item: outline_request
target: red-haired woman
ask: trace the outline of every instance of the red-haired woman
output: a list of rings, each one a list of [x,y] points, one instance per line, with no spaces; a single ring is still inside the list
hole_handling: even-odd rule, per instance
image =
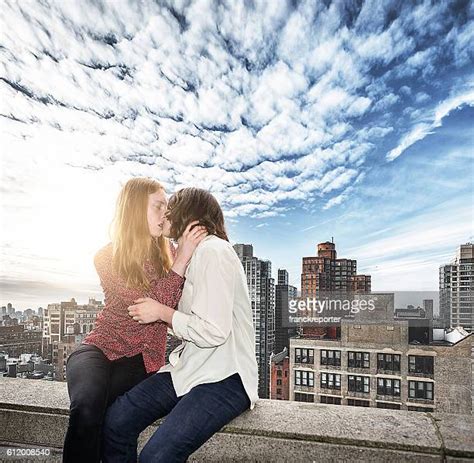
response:
[[[204,227],[197,226],[190,228],[197,223],[188,224],[185,234],[178,242],[177,253],[162,232],[167,206],[167,199],[163,186],[155,180],[146,178],[133,178],[127,182],[120,192],[117,203],[111,242],[96,253],[94,263],[100,279],[105,298],[105,306],[98,316],[95,327],[85,338],[80,346],[71,353],[67,361],[66,372],[70,404],[70,418],[63,449],[63,462],[99,463],[101,456],[102,428],[107,407],[118,397],[160,369],[165,363],[166,340],[168,324],[159,321],[148,324],[137,323],[128,313],[127,308],[140,298],[151,297],[170,307],[175,308],[180,299],[184,282],[184,273],[197,245],[208,234]]]

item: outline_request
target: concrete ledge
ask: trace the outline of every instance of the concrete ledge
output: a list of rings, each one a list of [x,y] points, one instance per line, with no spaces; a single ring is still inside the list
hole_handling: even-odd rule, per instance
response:
[[[390,462],[474,461],[474,420],[473,416],[414,412],[368,408],[267,400],[260,400],[253,411],[248,411],[226,426],[190,457],[190,461],[220,462],[225,461],[343,461],[378,462],[382,460]],[[31,448],[36,445],[58,451],[62,446],[68,422],[69,402],[66,383],[6,378],[0,378],[0,445],[4,447],[12,445]],[[160,419],[141,434],[139,442],[140,450],[160,424]]]

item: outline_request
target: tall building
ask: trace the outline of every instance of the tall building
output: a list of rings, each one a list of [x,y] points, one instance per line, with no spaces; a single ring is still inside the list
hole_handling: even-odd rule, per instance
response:
[[[460,326],[470,333],[474,330],[474,244],[467,243],[459,246],[456,256],[450,264],[440,266],[439,273],[439,303],[440,317],[444,322],[446,327],[455,327]]]
[[[296,328],[290,328],[285,325],[285,320],[283,319],[288,313],[288,300],[297,296],[297,289],[295,286],[289,285],[289,276],[286,269],[278,269],[277,285],[275,287],[275,344],[274,349],[275,353],[281,353],[285,348],[289,350],[289,338],[297,334]]]
[[[317,244],[317,256],[313,257],[303,257],[302,263],[301,284],[301,297],[316,297],[320,291],[362,292],[367,293],[371,291],[371,279],[370,275],[357,275],[357,260],[342,258],[337,258],[335,243],[332,241]]]
[[[253,245],[237,244],[233,247],[242,263],[247,278],[247,282],[252,309],[256,343],[255,349],[257,362],[259,371],[259,398],[269,398],[270,372],[270,358],[275,349],[275,283],[271,273],[271,262],[267,260],[263,260],[259,259],[253,255]]]
[[[302,262],[301,285],[301,294],[302,298],[311,297],[317,298],[321,292],[334,292],[371,293],[371,275],[357,274],[357,261],[352,259],[342,258],[337,258],[337,253],[334,240],[317,244],[317,256],[311,257],[303,257]],[[303,334],[311,336],[316,336],[337,337],[337,327],[326,328],[310,327],[303,327]]]
[[[236,244],[233,246],[240,260],[242,261],[246,258],[252,258],[253,256],[253,246],[250,244]]]
[[[375,321],[342,320],[340,339],[327,339],[304,337],[290,338],[290,400],[417,411],[436,411],[450,413],[470,414],[472,409],[471,394],[472,383],[471,368],[471,353],[472,335],[460,328],[448,331],[441,329],[434,330],[427,342],[413,337],[409,320]]]

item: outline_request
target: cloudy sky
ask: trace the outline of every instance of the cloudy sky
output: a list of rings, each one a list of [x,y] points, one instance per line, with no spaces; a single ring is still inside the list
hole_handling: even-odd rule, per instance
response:
[[[339,256],[358,259],[358,272],[372,274],[373,290],[437,290],[438,266],[453,259],[459,244],[473,240],[473,132],[471,127],[474,114],[474,2],[344,1],[193,1],[0,1],[0,46],[1,250],[0,287],[2,305],[12,301],[20,310],[74,297],[81,302],[101,294],[92,261],[95,251],[109,241],[107,231],[120,187],[132,176],[150,176],[164,183],[168,192],[192,185],[212,190],[225,210],[231,242],[254,243],[255,254],[289,270],[291,282],[299,286],[301,257],[314,255],[316,243],[334,239]]]

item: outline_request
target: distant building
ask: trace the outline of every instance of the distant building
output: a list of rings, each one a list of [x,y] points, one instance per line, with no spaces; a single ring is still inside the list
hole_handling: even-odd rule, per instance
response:
[[[54,380],[54,366],[45,362],[43,358],[36,354],[22,354],[18,356],[10,356],[5,353],[0,353],[0,377],[5,376],[17,378],[34,379],[39,379]]]
[[[352,259],[342,258],[337,258],[337,254],[334,242],[325,242],[317,244],[317,256],[313,257],[303,257],[302,262],[301,285],[301,293],[302,297],[316,297],[320,291],[362,292],[367,293],[371,291],[371,279],[370,275],[357,275],[357,261]]]
[[[371,275],[357,274],[357,261],[353,259],[341,258],[337,258],[337,253],[335,243],[327,241],[317,244],[317,257],[302,257],[301,290],[301,294],[302,298],[312,297],[317,299],[321,292],[342,293],[371,293]],[[339,327],[334,326],[329,328],[311,327],[303,327],[302,332],[311,336],[325,336],[336,337]]]
[[[455,327],[460,326],[469,332],[474,331],[474,244],[470,243],[460,245],[456,256],[450,264],[442,265],[439,270],[439,294],[440,316],[444,322],[446,327]]]
[[[44,310],[43,325],[43,349],[42,353],[43,357],[48,358],[56,365],[62,365],[61,359],[58,356],[59,343],[64,342],[69,343],[71,338],[69,336],[66,341],[64,336],[76,335],[80,334],[84,336],[93,330],[97,316],[103,308],[102,302],[90,298],[88,304],[82,305],[78,305],[73,297],[70,301],[52,304],[48,304],[47,309]]]
[[[15,307],[14,309],[11,303],[8,303],[7,306],[7,312],[5,312],[9,315],[13,315],[15,312]]]
[[[297,334],[297,329],[293,327],[291,328],[288,327],[288,320],[286,320],[286,325],[284,318],[288,316],[288,300],[297,296],[297,289],[295,286],[289,285],[289,276],[287,270],[283,269],[278,269],[277,285],[275,287],[275,341],[274,352],[282,352],[284,348],[289,349],[289,338]]]
[[[0,351],[5,353],[12,357],[17,357],[24,353],[35,353],[40,354],[42,347],[42,333],[40,330],[34,331],[25,329],[24,325],[20,324],[20,325],[5,326],[0,326]]]
[[[275,350],[274,346],[275,342],[275,283],[272,277],[271,266],[271,262],[267,260],[263,260],[259,259],[253,255],[253,246],[246,244],[235,244],[234,248],[242,263],[247,279],[247,284],[252,308],[253,320],[256,342],[256,356],[259,372],[259,398],[269,398],[270,372],[270,356]]]
[[[470,414],[472,409],[471,394],[472,383],[471,370],[471,352],[472,336],[461,328],[448,331],[434,329],[429,342],[424,343],[411,334],[413,330],[408,320],[379,321],[373,322],[367,321],[342,320],[341,325],[341,336],[337,339],[315,339],[299,337],[290,339],[290,400],[417,411],[435,411],[453,413]]]
[[[242,261],[246,258],[252,258],[253,256],[253,246],[250,244],[236,244],[233,246],[240,260]]]
[[[287,347],[281,352],[271,357],[271,369],[270,392],[270,399],[279,400],[289,400],[289,351]]]
[[[394,314],[395,318],[405,319],[409,319],[413,318],[418,319],[422,318],[426,318],[426,314],[425,310],[421,307],[419,306],[415,308],[413,305],[409,305],[405,308],[396,308]]]

